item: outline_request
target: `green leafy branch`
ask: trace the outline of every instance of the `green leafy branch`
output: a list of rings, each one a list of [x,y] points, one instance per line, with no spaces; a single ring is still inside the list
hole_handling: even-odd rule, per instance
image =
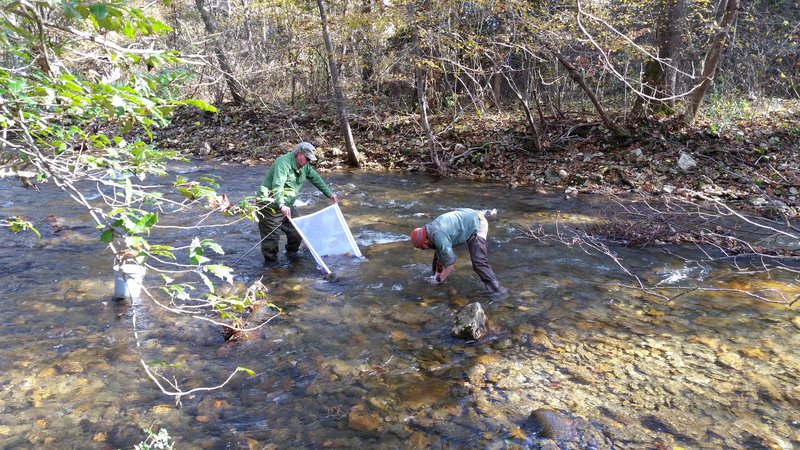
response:
[[[233,270],[214,259],[225,252],[215,241],[196,236],[187,246],[157,243],[160,231],[171,228],[200,230],[212,226],[229,226],[239,220],[254,219],[257,203],[248,199],[232,205],[213,178],[190,180],[178,176],[169,193],[170,184],[152,180],[166,177],[169,163],[183,158],[174,151],[158,148],[138,136],[152,138],[152,129],[166,125],[176,107],[190,105],[213,113],[216,109],[202,101],[180,98],[180,84],[188,78],[188,61],[172,51],[146,49],[148,40],[171,29],[123,0],[88,2],[81,0],[48,0],[35,2],[17,1],[0,6],[0,52],[12,65],[0,67],[0,174],[56,185],[87,211],[99,229],[99,242],[106,244],[117,258],[143,265],[161,274],[165,284],[160,296],[144,293],[165,310],[220,325],[241,328],[243,317],[257,302],[263,302],[265,289],[258,281],[242,292],[222,292],[214,286],[214,279],[233,284]],[[166,377],[154,375],[143,361],[142,366],[165,394],[174,396],[178,402],[183,394],[222,388],[238,371],[253,372],[239,367],[220,386],[183,391]],[[179,226],[168,222],[172,216],[187,212],[195,213],[199,206],[206,210],[195,224]],[[28,230],[40,235],[33,225],[21,217],[11,217],[0,222],[15,232]],[[221,213],[223,223],[205,223]],[[264,327],[277,313],[253,328]],[[198,287],[197,280],[184,277],[199,277],[205,285]],[[159,432],[158,440],[167,437]]]
[[[23,231],[31,231],[36,234],[37,238],[42,238],[39,232],[32,224],[32,223],[20,217],[13,216],[11,217],[0,221],[0,226],[8,227],[12,231],[16,233]]]

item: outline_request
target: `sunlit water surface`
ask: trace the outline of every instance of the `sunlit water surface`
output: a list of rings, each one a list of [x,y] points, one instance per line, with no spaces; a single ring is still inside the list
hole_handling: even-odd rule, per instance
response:
[[[309,255],[265,269],[257,249],[236,265],[237,282],[249,283],[263,276],[271,299],[285,314],[244,342],[224,343],[219,328],[176,316],[147,301],[113,302],[112,262],[87,217],[50,184],[39,194],[5,182],[0,185],[2,216],[22,215],[36,223],[43,238],[2,230],[0,303],[3,319],[0,331],[0,448],[131,448],[145,438],[142,428],[167,429],[178,448],[538,448],[549,443],[566,448],[750,448],[790,449],[800,447],[800,323],[794,310],[717,294],[689,292],[668,303],[619,285],[632,283],[611,259],[560,245],[546,245],[523,237],[520,228],[550,226],[558,216],[590,222],[609,206],[601,198],[585,196],[570,200],[498,184],[436,179],[421,175],[338,173],[324,176],[341,197],[342,210],[366,259],[337,260],[333,276],[324,277]],[[491,300],[472,271],[466,248],[458,249],[458,269],[442,287],[429,283],[430,253],[414,250],[405,239],[412,228],[456,207],[497,208],[501,214],[490,225],[490,260],[502,283],[512,292],[505,300]],[[714,268],[688,267],[661,252],[617,249],[627,265],[653,281],[704,280]],[[226,249],[225,262],[233,263],[259,240],[256,227],[249,221],[227,229],[158,232],[151,240],[186,244],[191,237],[214,238]],[[179,365],[177,381],[183,389],[220,384],[238,366],[255,371],[252,377],[240,372],[225,388],[181,398],[180,404],[162,393],[141,368],[139,361]],[[220,175],[222,188],[234,202],[253,192],[265,169],[224,164],[214,169],[187,163],[180,169],[188,178],[211,172]],[[449,336],[454,313],[472,301],[481,302],[490,320],[491,334],[480,342],[465,342]],[[567,430],[548,438],[531,426],[530,412],[545,408],[561,413]],[[308,213],[328,204],[312,186],[306,186],[299,211]],[[760,281],[733,274],[724,278],[744,284]],[[145,284],[157,285],[159,277],[149,274]],[[781,280],[760,280],[782,289]]]

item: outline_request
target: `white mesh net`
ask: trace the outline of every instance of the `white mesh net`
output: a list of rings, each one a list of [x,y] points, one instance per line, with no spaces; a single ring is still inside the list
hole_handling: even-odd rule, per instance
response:
[[[358,257],[362,256],[337,203],[316,212],[297,218],[290,219],[292,223],[300,234],[317,262],[330,275],[331,271],[323,258],[329,256],[348,255]]]

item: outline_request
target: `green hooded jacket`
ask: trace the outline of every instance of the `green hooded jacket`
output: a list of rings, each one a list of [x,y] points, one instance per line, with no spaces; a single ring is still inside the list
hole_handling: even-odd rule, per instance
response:
[[[274,161],[261,184],[256,196],[260,197],[267,196],[275,200],[267,206],[276,210],[284,205],[292,207],[300,190],[307,179],[327,197],[331,197],[333,193],[311,164],[306,164],[302,168],[298,166],[294,152],[291,151],[280,156]]]

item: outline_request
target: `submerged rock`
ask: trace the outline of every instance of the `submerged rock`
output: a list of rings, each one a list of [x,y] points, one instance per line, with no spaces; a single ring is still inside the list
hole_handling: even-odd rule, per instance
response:
[[[391,313],[390,317],[394,320],[412,326],[419,326],[423,325],[432,319],[430,315],[423,312],[410,310],[403,311],[396,311]]]
[[[377,414],[369,412],[364,405],[355,405],[348,414],[348,428],[359,431],[371,433],[378,431],[381,423],[381,418]]]
[[[531,412],[529,419],[531,427],[536,434],[540,437],[547,438],[551,438],[557,440],[567,440],[574,437],[575,431],[571,420],[557,411],[550,409],[541,408]]]
[[[458,312],[455,318],[451,333],[452,336],[468,340],[477,340],[484,336],[487,332],[487,318],[482,307],[477,301],[468,305]]]

